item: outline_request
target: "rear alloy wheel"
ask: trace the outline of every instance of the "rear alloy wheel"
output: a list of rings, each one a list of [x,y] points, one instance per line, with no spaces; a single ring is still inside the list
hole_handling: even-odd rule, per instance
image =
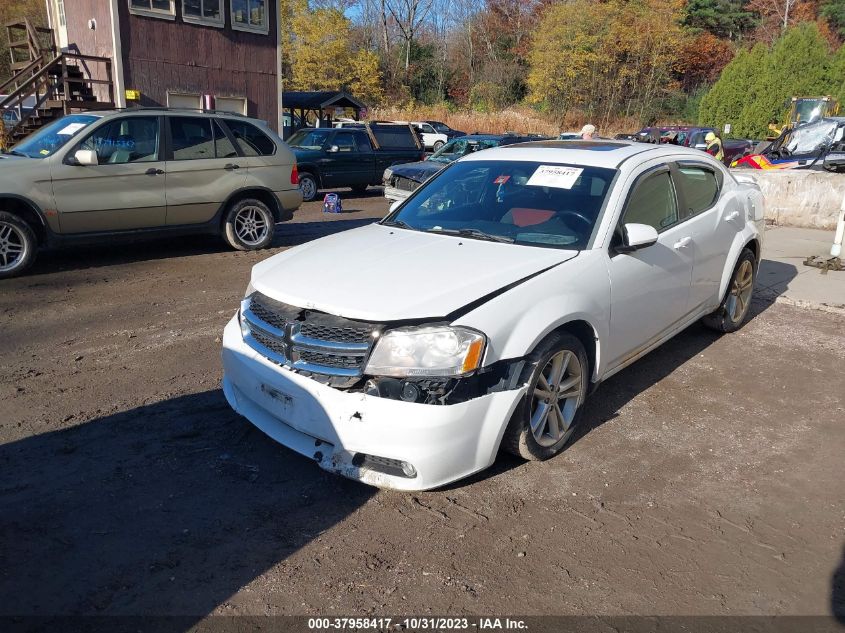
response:
[[[526,397],[514,413],[502,441],[502,447],[515,455],[531,460],[544,460],[560,453],[574,433],[586,395],[589,378],[589,366],[583,344],[574,336],[567,333],[556,333],[551,336],[529,357],[525,372],[524,379],[528,386]]]
[[[716,311],[702,319],[705,325],[719,332],[728,333],[738,330],[744,323],[748,315],[753,294],[754,283],[756,278],[756,259],[752,251],[745,248],[741,253],[728,286],[726,294],[720,306]]]
[[[436,141],[433,145],[433,151],[435,152],[442,148],[444,144],[442,141]]]
[[[37,246],[36,237],[32,229],[25,221],[14,215],[4,212],[0,212],[0,278],[7,278],[15,276],[26,270],[34,262]]]
[[[305,172],[299,172],[299,186],[303,196],[303,201],[307,202],[312,201],[317,197],[318,185],[315,177],[311,173]]]
[[[224,238],[229,245],[238,250],[257,250],[265,248],[272,242],[275,228],[275,218],[266,204],[256,199],[243,199],[232,204],[227,213],[224,229]]]

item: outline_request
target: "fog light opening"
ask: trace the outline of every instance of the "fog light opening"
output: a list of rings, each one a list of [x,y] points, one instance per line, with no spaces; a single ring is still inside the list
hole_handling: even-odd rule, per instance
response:
[[[411,479],[416,478],[418,473],[415,467],[410,463],[400,460],[382,457],[361,453],[356,453],[352,459],[352,465],[361,468],[365,467],[388,475],[397,476]]]

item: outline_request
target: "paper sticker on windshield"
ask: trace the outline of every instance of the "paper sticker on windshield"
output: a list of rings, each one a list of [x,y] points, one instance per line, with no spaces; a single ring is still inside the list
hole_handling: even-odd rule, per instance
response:
[[[583,171],[582,168],[548,165],[540,165],[526,183],[526,185],[533,186],[542,186],[566,189],[571,189]]]
[[[66,126],[57,132],[58,135],[72,135],[87,125],[86,123],[71,123]]]
[[[494,184],[499,185],[505,184],[510,178],[510,176],[508,175],[501,175],[494,180]]]

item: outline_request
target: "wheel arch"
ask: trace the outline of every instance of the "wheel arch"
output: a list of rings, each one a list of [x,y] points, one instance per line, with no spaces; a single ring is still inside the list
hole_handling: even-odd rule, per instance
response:
[[[0,194],[0,210],[17,216],[24,220],[31,227],[35,234],[39,245],[43,245],[48,241],[49,233],[49,229],[46,221],[40,209],[31,201],[20,196],[9,194]]]
[[[729,283],[740,256],[744,249],[748,248],[754,254],[755,260],[755,265],[759,266],[762,255],[762,245],[759,235],[748,235],[739,234],[734,242],[726,259],[726,264],[723,271],[719,289],[718,298],[720,303],[724,298]]]

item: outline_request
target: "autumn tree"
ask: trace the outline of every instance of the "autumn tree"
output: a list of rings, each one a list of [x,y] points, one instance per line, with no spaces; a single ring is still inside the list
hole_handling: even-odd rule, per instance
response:
[[[291,30],[290,39],[283,47],[289,51],[288,66],[290,70],[289,88],[296,90],[348,90],[360,98],[371,103],[379,103],[383,97],[378,55],[369,49],[352,50],[350,33],[351,23],[338,8],[307,9],[307,4],[293,3],[291,11]]]
[[[579,109],[598,121],[605,121],[618,114],[648,119],[659,111],[662,101],[675,87],[672,73],[678,50],[685,38],[680,26],[682,2],[659,0],[610,0],[600,3],[587,0],[574,0],[570,2],[554,4],[547,9],[535,34],[529,57],[531,68],[528,78],[529,98],[532,102],[557,111]]]
[[[711,84],[716,81],[723,69],[734,58],[734,48],[730,41],[718,38],[709,31],[703,31],[697,35],[686,39],[680,48],[675,68],[679,76],[681,87],[685,92],[690,93],[705,84]]]

